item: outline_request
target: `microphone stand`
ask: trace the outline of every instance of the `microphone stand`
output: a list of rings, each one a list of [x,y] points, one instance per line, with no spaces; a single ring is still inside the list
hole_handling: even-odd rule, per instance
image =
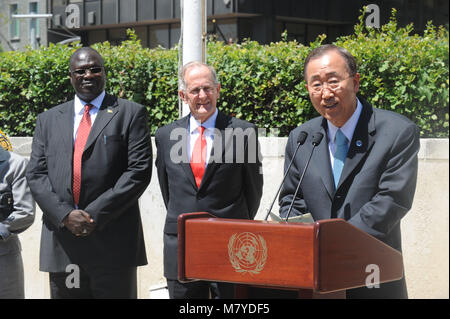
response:
[[[313,137],[313,142],[312,140],[313,147],[304,170],[301,176],[295,192],[289,208],[287,216],[285,220],[287,222],[291,212],[295,199],[297,196],[301,184],[311,159],[315,149],[320,143],[323,137],[323,134],[318,132]]]
[[[280,192],[286,178],[295,158],[297,152],[300,146],[303,145],[306,139],[308,134],[306,132],[302,131],[301,131],[299,136],[298,139],[297,146],[293,156],[284,175],[283,179],[280,185],[273,201],[272,202],[267,214],[266,215],[264,220],[267,220],[269,216],[274,204],[277,197]]]

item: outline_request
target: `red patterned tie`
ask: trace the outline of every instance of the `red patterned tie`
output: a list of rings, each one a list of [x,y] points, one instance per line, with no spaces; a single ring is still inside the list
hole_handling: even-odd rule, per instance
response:
[[[205,129],[203,126],[199,126],[200,134],[195,143],[191,158],[191,163],[190,163],[192,171],[194,175],[197,186],[199,187],[203,177],[205,169],[207,144],[206,139],[203,134]]]
[[[86,104],[83,116],[78,128],[74,147],[73,164],[73,195],[75,204],[78,205],[80,195],[81,183],[81,176],[82,156],[86,142],[88,138],[91,127],[91,120],[89,112],[94,105]]]

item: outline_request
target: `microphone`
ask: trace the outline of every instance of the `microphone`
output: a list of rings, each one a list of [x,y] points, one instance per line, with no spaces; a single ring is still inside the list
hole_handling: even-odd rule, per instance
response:
[[[300,146],[304,144],[308,135],[305,131],[301,131],[297,139],[297,146],[295,150],[294,154],[289,164],[282,181],[274,198],[272,202],[268,212],[264,220],[267,220],[269,216],[275,201],[281,189],[289,171],[295,158],[297,152]]]
[[[315,132],[317,133],[313,134],[312,141],[313,148],[310,154],[309,158],[301,176],[294,195],[289,208],[287,216],[285,220],[287,222],[291,212],[294,202],[300,188],[301,183],[304,177],[306,171],[309,165],[311,158],[316,147],[320,144],[323,137],[323,134],[319,132]]]

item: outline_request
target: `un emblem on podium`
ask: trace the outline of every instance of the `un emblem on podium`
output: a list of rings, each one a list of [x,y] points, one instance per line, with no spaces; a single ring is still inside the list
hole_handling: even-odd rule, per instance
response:
[[[234,234],[230,237],[228,244],[228,251],[230,263],[237,272],[242,273],[258,274],[262,271],[266,263],[267,257],[267,245],[263,237],[249,232]]]

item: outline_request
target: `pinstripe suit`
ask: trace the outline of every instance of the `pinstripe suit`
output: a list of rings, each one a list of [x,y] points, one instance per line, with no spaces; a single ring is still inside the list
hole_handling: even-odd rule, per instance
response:
[[[68,264],[108,267],[133,267],[147,264],[138,200],[150,181],[152,156],[149,131],[147,125],[147,113],[144,106],[106,94],[89,135],[82,158],[82,175],[79,208],[89,213],[96,223],[96,229],[87,237],[77,237],[62,225],[62,221],[74,208],[72,188],[73,128],[74,106],[73,100],[57,106],[39,115],[37,121],[27,173],[27,177],[32,192],[43,213],[43,223],[40,256],[40,270],[50,272],[65,272]]]

